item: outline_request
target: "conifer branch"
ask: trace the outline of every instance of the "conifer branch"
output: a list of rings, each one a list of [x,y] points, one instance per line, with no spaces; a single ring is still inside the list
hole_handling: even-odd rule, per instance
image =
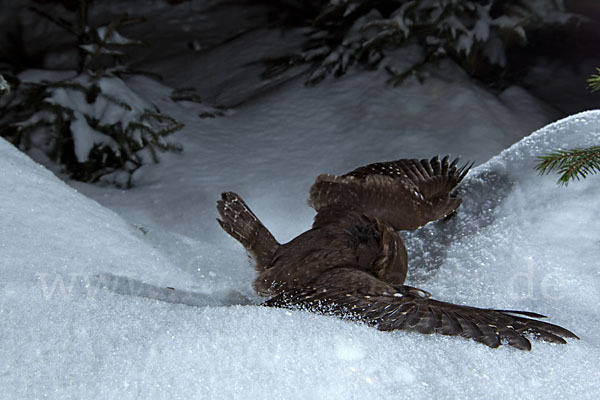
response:
[[[131,187],[133,173],[150,159],[158,163],[158,151],[182,151],[182,146],[168,141],[167,136],[183,128],[183,124],[163,113],[153,104],[139,97],[119,76],[137,73],[121,64],[122,50],[144,42],[123,37],[118,30],[123,26],[143,22],[144,18],[131,18],[125,13],[103,26],[89,26],[87,15],[91,0],[78,0],[77,16],[71,21],[36,8],[29,9],[77,37],[76,48],[79,53],[77,68],[72,75],[66,78],[64,72],[46,72],[49,78],[36,82],[22,82],[12,76],[9,84],[0,74],[0,95],[11,93],[0,101],[0,135],[24,151],[28,151],[35,147],[46,153],[49,159],[59,164],[72,179],[93,182],[101,179],[119,186]]]
[[[76,27],[70,22],[60,17],[56,17],[40,9],[33,7],[28,7],[29,10],[41,16],[54,23],[61,28],[73,34],[78,37],[84,34],[84,31]]]
[[[543,32],[550,26],[557,24],[556,14],[564,16],[559,24],[564,26],[584,20],[575,14],[567,13],[561,1],[551,1],[547,8],[533,7],[526,0],[376,0],[316,0],[308,2],[280,1],[289,11],[283,13],[280,21],[297,25],[305,29],[306,40],[291,54],[261,60],[266,65],[262,78],[272,78],[299,64],[311,65],[309,78],[305,83],[312,86],[329,76],[339,76],[344,74],[351,65],[358,65],[367,69],[376,69],[390,50],[416,45],[428,52],[435,46],[437,57],[429,59],[417,68],[411,68],[405,73],[394,73],[393,83],[397,85],[410,76],[420,77],[419,71],[441,59],[450,58],[461,66],[471,75],[486,81],[493,79],[498,80],[507,75],[507,52],[516,46],[526,46],[529,33]],[[304,3],[309,3],[313,6],[305,7]]]
[[[597,73],[599,74],[592,74],[590,78],[587,79],[588,85],[588,86],[592,92],[599,91],[600,91],[600,68],[596,68]]]
[[[8,83],[0,73],[0,96],[7,94],[10,92],[10,86]]]
[[[537,158],[539,162],[534,168],[542,175],[552,172],[558,172],[560,176],[557,183],[563,186],[567,186],[570,181],[586,178],[589,173],[596,173],[600,172],[600,146],[593,146],[588,148],[580,148],[565,150],[560,150]]]

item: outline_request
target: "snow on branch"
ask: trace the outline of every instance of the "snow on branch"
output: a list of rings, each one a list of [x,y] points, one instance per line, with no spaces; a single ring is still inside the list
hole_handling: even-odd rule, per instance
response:
[[[0,73],[0,96],[7,94],[10,92],[10,86],[3,76]]]
[[[181,151],[181,146],[168,140],[168,136],[183,127],[181,123],[161,112],[157,106],[137,93],[125,80],[124,75],[138,74],[121,63],[127,47],[145,44],[140,41],[126,38],[118,32],[121,27],[143,21],[123,14],[104,24],[93,26],[88,23],[87,14],[89,2],[82,0],[72,20],[54,16],[42,10],[29,8],[42,17],[51,21],[76,38],[73,45],[78,51],[77,69],[64,71],[26,70],[11,78],[16,83],[10,96],[4,96],[0,104],[0,134],[19,148],[50,164],[57,163],[65,174],[74,179],[94,182],[102,179],[120,186],[131,187],[133,173],[140,167],[148,162],[158,162],[158,151]],[[148,79],[147,85],[161,85]]]
[[[389,51],[409,45],[418,45],[423,49],[423,62],[418,62],[407,70],[395,72],[393,82],[399,83],[408,76],[419,74],[421,68],[449,56],[470,72],[484,65],[506,66],[507,60],[506,50],[512,46],[527,44],[528,33],[553,24],[566,24],[579,17],[565,11],[563,1],[483,0],[382,0],[378,1],[360,0],[330,0],[325,2],[318,13],[311,22],[307,38],[299,52],[280,57],[264,59],[267,69],[264,76],[269,77],[300,64],[311,64],[307,85],[317,83],[330,74],[337,76],[342,75],[352,63],[375,68]],[[396,71],[392,66],[389,71]]]

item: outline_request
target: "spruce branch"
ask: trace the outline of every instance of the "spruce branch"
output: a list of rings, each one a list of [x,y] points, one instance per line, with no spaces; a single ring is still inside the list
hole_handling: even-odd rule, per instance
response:
[[[600,172],[600,146],[594,146],[587,148],[580,148],[565,150],[559,150],[537,158],[539,162],[535,167],[540,175],[548,174],[551,172],[557,172],[561,175],[557,181],[558,185],[567,186],[570,181],[586,178],[588,174]]]
[[[592,92],[599,91],[600,91],[600,68],[596,68],[596,72],[598,72],[598,74],[592,74],[590,78],[587,79],[588,85],[588,86]]]
[[[514,68],[506,68],[507,52],[518,46],[528,45],[527,37],[532,33],[546,35],[547,26],[566,25],[583,21],[582,17],[566,13],[563,1],[552,1],[544,8],[532,6],[525,0],[365,0],[316,0],[309,2],[315,6],[302,8],[296,1],[280,1],[285,6],[289,6],[295,16],[287,20],[308,30],[307,39],[298,49],[290,54],[262,60],[266,66],[262,78],[271,78],[285,72],[289,67],[301,64],[310,64],[308,86],[322,81],[327,75],[338,76],[343,75],[351,65],[358,65],[367,69],[375,69],[390,50],[416,45],[425,49],[434,46],[440,50],[435,58],[429,60],[432,65],[438,60],[449,58],[456,62],[471,75],[484,81],[504,79],[504,75],[512,76]],[[398,77],[391,81],[397,85],[410,76],[418,74],[420,68],[412,68],[406,73],[392,73]],[[558,22],[557,15],[564,17]]]
[[[119,48],[143,45],[147,44],[138,40],[131,40],[123,37],[119,34],[118,29],[125,26],[137,23],[144,22],[145,18],[130,18],[127,13],[123,13],[106,25],[94,28],[90,32],[91,43],[82,43],[79,47],[89,53],[82,68],[89,68],[103,55],[108,55],[114,57],[116,62],[123,54]]]
[[[437,60],[436,61],[437,52],[431,52],[427,54],[422,60],[415,63],[410,67],[406,70],[402,72],[397,71],[393,68],[389,66],[385,68],[388,73],[390,73],[391,77],[388,82],[392,83],[394,87],[400,86],[407,78],[414,75],[421,84],[424,82],[424,78],[423,71],[429,64],[434,64]]]
[[[29,10],[37,14],[54,23],[61,28],[73,34],[78,37],[85,34],[83,27],[77,27],[72,23],[65,19],[61,17],[56,17],[50,14],[43,10],[39,9],[35,7],[28,7]]]
[[[182,146],[166,139],[172,133],[183,128],[183,124],[163,113],[153,104],[138,98],[121,76],[140,73],[121,64],[121,57],[129,47],[146,43],[124,37],[118,32],[121,27],[145,21],[143,18],[133,18],[124,13],[103,26],[89,26],[87,15],[91,0],[78,0],[77,14],[73,21],[58,17],[36,8],[29,9],[75,36],[78,40],[74,44],[79,54],[77,69],[72,71],[73,75],[65,78],[65,74],[48,72],[49,79],[44,79],[38,82],[20,82],[18,78],[6,75],[7,83],[0,74],[0,95],[5,94],[0,101],[0,135],[24,151],[35,149],[45,152],[49,160],[59,164],[72,179],[91,182],[102,180],[120,186],[131,187],[133,173],[148,161],[148,154],[154,162],[158,162],[158,152],[170,151],[177,152],[182,151]],[[102,88],[103,79],[110,79],[118,83],[119,90],[114,93],[105,93]],[[182,93],[186,100],[199,99],[193,90]],[[115,112],[127,117],[123,120],[114,120]]]
[[[171,94],[171,99],[176,102],[181,101],[195,102],[196,103],[202,104],[202,100],[200,95],[199,95],[194,87],[188,87],[184,88],[178,88],[173,90]]]
[[[10,92],[10,86],[8,83],[0,73],[0,96],[7,94]]]

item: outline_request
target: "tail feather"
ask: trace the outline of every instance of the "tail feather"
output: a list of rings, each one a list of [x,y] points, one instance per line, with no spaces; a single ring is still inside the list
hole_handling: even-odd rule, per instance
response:
[[[269,231],[250,209],[238,194],[231,192],[224,192],[221,196],[221,200],[217,201],[217,209],[221,218],[216,220],[225,231],[242,244],[255,261],[257,270],[261,272],[268,268],[271,263],[274,253],[280,245]]]

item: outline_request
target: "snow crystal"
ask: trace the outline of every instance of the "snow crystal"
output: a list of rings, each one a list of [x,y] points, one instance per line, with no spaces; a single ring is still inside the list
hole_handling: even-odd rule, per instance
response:
[[[343,338],[335,345],[334,350],[337,357],[341,360],[352,361],[356,361],[361,359],[365,357],[366,353],[366,349],[362,344],[358,343],[354,343],[352,338],[351,337],[347,338]]]

